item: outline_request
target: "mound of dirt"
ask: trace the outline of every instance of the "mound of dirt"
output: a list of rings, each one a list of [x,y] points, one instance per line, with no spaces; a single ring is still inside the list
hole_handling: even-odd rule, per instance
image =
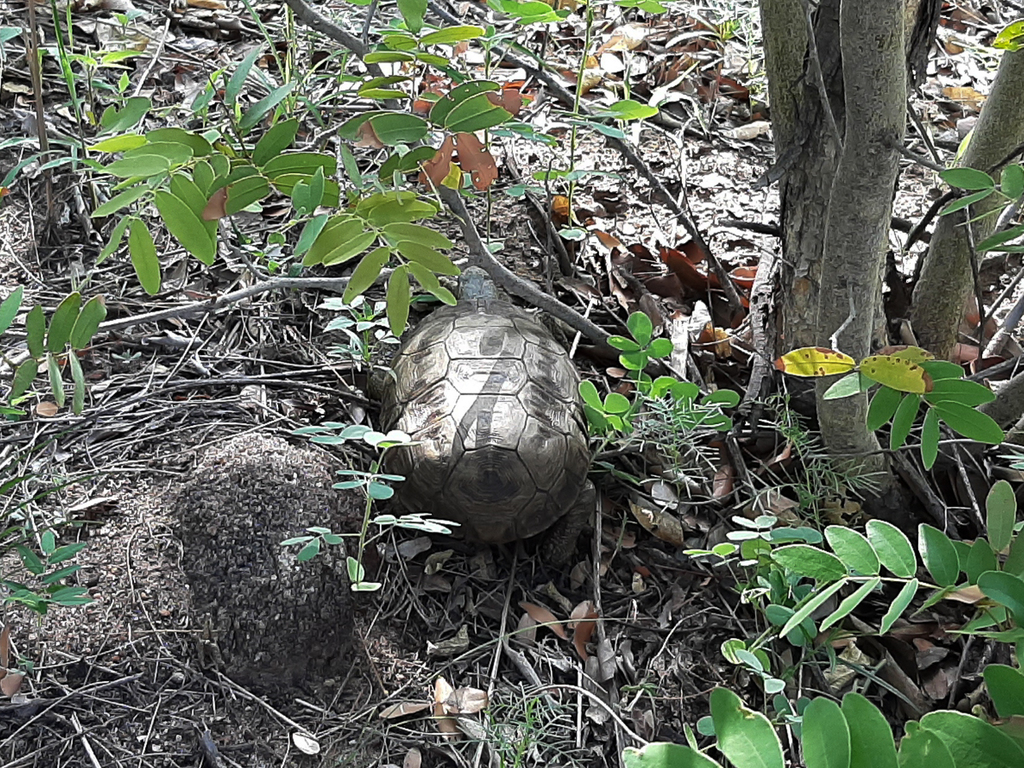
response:
[[[169,508],[178,521],[178,534],[183,544],[182,565],[191,587],[197,621],[208,628],[204,642],[206,662],[219,667],[240,684],[269,694],[295,687],[308,687],[324,679],[342,676],[347,668],[352,619],[343,547],[326,547],[310,562],[297,561],[298,547],[282,547],[283,540],[306,533],[307,526],[322,526],[351,533],[361,515],[355,497],[332,489],[333,469],[323,454],[291,445],[280,438],[248,433],[218,445],[204,453],[193,476],[170,494]]]

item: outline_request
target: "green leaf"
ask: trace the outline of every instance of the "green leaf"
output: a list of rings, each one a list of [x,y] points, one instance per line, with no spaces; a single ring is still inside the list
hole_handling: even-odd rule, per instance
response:
[[[826,400],[841,399],[855,395],[864,390],[865,382],[870,385],[872,383],[860,374],[859,372],[855,371],[844,376],[829,387],[822,397]]]
[[[38,576],[42,574],[45,570],[45,566],[37,554],[23,545],[18,545],[16,548],[18,553],[25,568],[31,573]]]
[[[938,455],[940,434],[938,413],[932,407],[926,411],[921,434],[921,449],[922,461],[925,469],[929,470],[934,466]]]
[[[280,103],[291,91],[295,86],[297,81],[291,81],[273,90],[270,94],[254,104],[242,117],[238,125],[240,131],[245,132],[255,126],[266,114]]]
[[[786,636],[801,624],[822,605],[849,583],[846,579],[841,579],[822,591],[817,592],[798,608],[780,631],[780,635]]]
[[[899,758],[900,768],[955,768],[955,764],[951,753],[939,737],[933,732],[926,729],[911,721],[907,725],[907,731],[900,743]]]
[[[850,731],[841,707],[830,699],[820,697],[811,701],[803,713],[802,739],[803,753],[806,768],[849,768],[851,755],[851,742]]]
[[[24,291],[24,286],[18,285],[0,304],[0,335],[8,330],[16,316],[20,308]]]
[[[123,159],[115,161],[104,167],[104,171],[119,178],[146,178],[168,173],[171,165],[167,158],[160,155],[150,154],[136,155],[130,159]]]
[[[1002,571],[1015,574],[1019,576],[1024,576],[1024,537],[1017,535],[1011,544],[1009,550],[1009,554],[1006,559]]]
[[[1002,193],[1011,199],[1016,200],[1024,196],[1024,167],[1018,164],[1011,164],[1004,167],[1002,171],[1000,185]]]
[[[26,326],[27,346],[30,354],[35,358],[41,358],[44,353],[45,321],[43,310],[40,305],[36,305],[27,313],[26,320]]]
[[[351,239],[338,246],[324,257],[322,262],[324,266],[328,266],[342,263],[361,253],[376,241],[377,237],[377,233],[371,230],[369,231],[360,231]]]
[[[882,385],[872,397],[867,416],[867,429],[874,432],[892,419],[903,399],[903,393]]]
[[[472,133],[494,127],[510,120],[512,116],[508,111],[491,103],[485,93],[480,93],[456,105],[446,116],[442,127],[453,133]]]
[[[106,202],[97,207],[92,214],[91,218],[100,218],[108,216],[121,210],[127,207],[152,191],[150,188],[144,184],[140,184],[129,188],[121,192]]]
[[[80,350],[85,349],[91,342],[93,337],[96,333],[100,324],[106,318],[106,309],[104,300],[102,296],[98,295],[91,298],[84,306],[79,314],[71,333],[70,340],[73,349]]]
[[[148,229],[140,219],[132,219],[129,228],[129,248],[132,264],[143,288],[150,296],[159,293],[161,282],[161,268],[152,237]]]
[[[632,312],[627,321],[627,327],[638,346],[638,349],[649,345],[651,341],[653,333],[653,323],[647,314],[643,312]]]
[[[942,587],[955,585],[960,573],[959,561],[956,550],[948,536],[935,527],[921,523],[918,530],[918,548],[925,566],[937,584]]]
[[[231,107],[235,104],[247,77],[255,62],[259,58],[262,53],[262,46],[257,46],[249,52],[232,75],[225,88],[223,99],[225,105]]]
[[[70,337],[81,306],[81,293],[75,292],[70,294],[60,302],[51,319],[47,335],[47,350],[53,354],[59,354],[63,352]]]
[[[843,698],[841,708],[849,729],[850,737],[850,768],[898,768],[897,754],[891,728],[882,713],[866,697],[856,693],[847,693]]]
[[[292,118],[277,123],[260,139],[253,151],[252,160],[255,165],[262,166],[285,150],[294,142],[299,123],[298,119]]]
[[[102,250],[97,258],[96,264],[99,265],[109,257],[120,245],[123,235],[131,220],[129,216],[123,216],[111,231],[111,235],[108,242]]]
[[[154,198],[155,204],[168,230],[181,244],[187,250],[208,266],[212,265],[216,257],[217,246],[203,222],[183,200],[166,191],[156,191]]]
[[[840,559],[829,553],[815,547],[804,544],[795,544],[774,549],[771,558],[784,567],[800,575],[812,578],[818,581],[832,581],[842,578],[847,575],[847,569]]]
[[[191,151],[191,155],[197,157],[204,157],[210,155],[213,151],[213,147],[207,139],[198,133],[180,128],[171,127],[158,129],[147,132],[146,137],[149,143],[175,143],[187,146]]]
[[[915,596],[919,587],[919,583],[917,579],[912,579],[906,583],[883,617],[880,625],[879,634],[883,635],[887,634],[895,622],[909,605]]]
[[[1013,488],[1007,480],[999,480],[992,486],[986,499],[987,521],[986,525],[990,544],[995,552],[1003,552],[1010,545],[1016,520],[1017,504]]]
[[[294,256],[297,258],[301,257],[307,252],[323,230],[328,220],[328,214],[318,214],[308,221],[304,226],[301,234],[294,251]]]
[[[124,153],[121,162],[125,162],[140,158],[158,156],[164,158],[170,166],[182,165],[190,161],[194,155],[191,147],[184,144],[168,142],[147,143],[147,144],[137,149]]]
[[[125,101],[123,108],[119,109],[113,105],[108,106],[101,115],[100,123],[104,131],[115,132],[126,131],[140,122],[152,106],[150,99],[145,97],[130,97]]]
[[[956,200],[944,208],[939,215],[946,215],[967,208],[972,205],[985,199],[995,192],[989,189],[978,192],[975,192],[960,198]]]
[[[1024,716],[1024,675],[1020,671],[1009,666],[998,664],[990,664],[984,668],[983,675],[989,694],[1000,718],[1009,718],[1013,716]]]
[[[225,206],[226,214],[230,216],[265,198],[270,193],[269,184],[266,179],[260,176],[247,176],[227,186],[228,196]]]
[[[89,151],[99,153],[118,153],[128,151],[142,146],[147,143],[147,139],[140,134],[132,133],[127,133],[104,139],[90,146]]]
[[[967,575],[970,584],[975,584],[984,572],[997,570],[997,560],[988,542],[979,538],[971,546],[964,571]]]
[[[321,542],[320,538],[314,538],[301,548],[296,557],[299,562],[306,562],[312,559],[318,555],[320,550]]]
[[[905,442],[913,426],[922,398],[916,394],[906,394],[902,399],[893,418],[893,423],[890,435],[890,450],[894,451],[899,449]]]
[[[658,114],[658,108],[627,99],[625,99],[611,104],[600,110],[598,116],[602,117],[608,116],[618,120],[629,121],[649,118]]]
[[[881,577],[875,576],[864,583],[853,593],[844,599],[835,611],[824,620],[819,627],[819,631],[824,631],[844,618],[852,612],[872,592],[881,584]]]
[[[1024,579],[1013,574],[992,570],[981,573],[977,580],[977,586],[985,596],[1006,607],[1014,614],[1015,620],[1018,625],[1024,624]]]
[[[1018,21],[1008,25],[998,33],[993,43],[994,47],[1011,51],[1018,51],[1024,44],[1024,21]]]
[[[397,249],[400,254],[407,259],[418,263],[436,273],[446,275],[456,275],[460,273],[459,268],[454,265],[446,255],[427,246],[416,242],[406,240],[397,243]]]
[[[912,578],[916,570],[917,562],[912,545],[905,535],[893,525],[881,520],[870,520],[866,525],[867,538],[877,555],[881,563],[895,575],[901,578]]]
[[[406,266],[398,266],[389,278],[386,298],[387,302],[387,315],[390,329],[396,337],[400,337],[406,326],[409,312],[410,288]]]
[[[46,360],[50,385],[55,401],[58,407],[63,407],[65,403],[65,393],[61,374],[57,360],[52,354],[46,354]]]
[[[84,375],[77,355],[72,354],[67,357],[74,384],[74,388],[72,404],[72,410],[75,415],[80,415],[84,409],[85,389],[86,391]]]
[[[377,279],[390,257],[390,250],[385,247],[379,247],[363,257],[353,272],[343,295],[343,302],[348,303],[368,289]]]
[[[995,181],[985,172],[970,167],[960,167],[943,170],[938,174],[946,183],[953,187],[966,190],[992,190],[995,186]]]
[[[337,214],[328,220],[304,257],[302,262],[304,266],[310,266],[322,263],[325,257],[331,252],[352,240],[365,230],[364,222],[351,214]]]
[[[13,401],[25,394],[32,385],[38,373],[38,363],[35,357],[30,357],[18,366],[13,377],[11,385],[11,389],[8,395],[8,400]]]
[[[710,703],[719,749],[736,768],[784,768],[785,764],[779,739],[767,718],[759,712],[746,708],[738,696],[727,688],[717,688],[711,694]]]
[[[623,750],[622,757],[626,768],[722,768],[721,764],[712,760],[703,754],[685,745],[663,742],[648,743],[641,750],[630,746]]]
[[[941,379],[933,382],[933,389],[924,396],[929,403],[948,402],[955,402],[965,406],[975,406],[995,400],[995,394],[985,386],[976,382],[958,379]]]
[[[950,751],[955,765],[959,768],[1019,768],[1024,765],[1024,749],[1001,731],[978,717],[954,711],[938,711],[925,714],[920,721],[921,726],[936,734]]]
[[[419,33],[423,26],[423,21],[427,6],[427,0],[398,0],[398,8],[408,29],[415,34]]]
[[[370,118],[370,123],[376,136],[383,144],[391,146],[414,143],[426,137],[429,131],[429,124],[422,118],[411,114],[386,112]]]
[[[429,33],[421,37],[420,42],[422,46],[441,44],[447,44],[449,45],[483,36],[485,33],[485,29],[478,26],[454,26],[444,28],[437,31]]]
[[[830,526],[825,529],[825,537],[835,553],[847,568],[861,575],[872,576],[879,574],[880,566],[878,557],[868,540],[860,533],[852,529],[842,526]]]
[[[383,226],[383,233],[386,239],[393,244],[405,241],[415,242],[433,249],[449,249],[453,247],[452,241],[434,229],[421,225],[403,222],[397,222]]]

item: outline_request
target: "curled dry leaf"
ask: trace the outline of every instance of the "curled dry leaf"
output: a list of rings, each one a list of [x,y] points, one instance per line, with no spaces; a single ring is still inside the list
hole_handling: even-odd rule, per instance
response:
[[[552,630],[557,636],[563,639],[568,639],[565,629],[562,624],[549,609],[526,601],[520,601],[519,605],[537,624],[546,626]]]
[[[630,508],[634,516],[644,528],[660,539],[677,547],[681,547],[685,545],[683,526],[679,520],[664,510],[647,508],[630,501]]]
[[[315,755],[320,753],[320,744],[313,736],[305,732],[300,731],[292,732],[292,740],[297,749],[301,752],[307,755]]]
[[[486,691],[468,687],[460,687],[449,698],[446,704],[450,713],[455,714],[475,714],[489,707],[489,699]]]
[[[970,604],[975,604],[986,597],[976,585],[972,585],[951,592],[944,596],[944,599]]]
[[[4,696],[11,697],[15,696],[19,691],[24,677],[24,673],[18,672],[8,672],[0,681],[0,691]]]
[[[596,627],[596,620],[600,617],[592,601],[587,600],[580,603],[573,609],[570,619],[569,627],[573,630],[573,644],[582,660],[586,661],[588,657],[586,647]]]
[[[488,92],[486,95],[487,99],[494,105],[504,109],[514,116],[518,115],[522,107],[524,100],[518,85],[505,85],[500,92]]]
[[[458,149],[459,164],[463,171],[469,171],[474,187],[479,190],[487,189],[497,178],[498,174],[497,167],[493,157],[487,148],[473,133],[459,133],[456,138]]]
[[[426,186],[440,187],[451,171],[452,158],[455,148],[455,139],[449,135],[444,140],[431,159],[423,163],[419,181]]]
[[[424,572],[429,575],[439,572],[454,553],[454,550],[449,549],[443,551],[434,553],[427,558],[424,568]],[[429,544],[429,537],[427,541]]]
[[[395,719],[418,713],[430,709],[433,705],[428,702],[401,702],[401,703],[385,707],[378,716],[382,719]]]
[[[428,641],[427,648],[427,656],[448,657],[457,655],[467,650],[469,645],[468,630],[466,626],[462,625],[455,636],[436,644]]]
[[[377,149],[383,148],[385,145],[378,137],[372,124],[372,120],[365,120],[359,127],[357,133],[357,138],[355,142],[355,146],[360,147],[367,147]]]

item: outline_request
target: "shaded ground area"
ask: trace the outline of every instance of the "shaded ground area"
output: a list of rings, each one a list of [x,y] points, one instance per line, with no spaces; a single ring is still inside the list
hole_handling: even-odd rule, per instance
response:
[[[19,699],[0,701],[0,761],[9,766],[395,765],[609,765],[633,738],[677,741],[707,710],[707,693],[724,683],[752,701],[763,696],[757,683],[722,658],[720,644],[764,629],[735,595],[733,574],[699,565],[640,530],[629,508],[633,491],[605,471],[612,465],[654,478],[652,455],[639,449],[601,457],[602,523],[563,572],[551,572],[528,547],[477,551],[454,539],[388,533],[367,549],[366,570],[384,586],[379,593],[351,596],[351,639],[343,669],[328,679],[253,691],[227,677],[211,652],[217,634],[194,609],[173,490],[202,470],[196,455],[244,432],[293,438],[293,429],[326,421],[366,422],[374,413],[363,394],[368,363],[325,326],[334,316],[311,291],[288,291],[199,318],[165,320],[110,333],[83,357],[91,392],[85,413],[4,425],[3,451],[25,452],[17,467],[37,477],[25,489],[37,522],[74,522],[62,536],[87,540],[78,577],[95,602],[82,608],[54,610],[41,619],[8,607],[14,654],[29,671]],[[774,224],[776,201],[772,190],[753,188],[772,160],[769,137],[740,138],[729,132],[754,121],[759,66],[746,64],[757,44],[751,8],[732,9],[744,35],[714,49],[714,66],[754,88],[754,99],[732,99],[708,90],[704,70],[678,88],[676,102],[710,120],[707,133],[681,107],[678,122],[641,128],[637,137],[641,155],[671,191],[685,194],[695,221],[730,268],[753,266],[777,241],[729,219]],[[59,168],[50,193],[38,173],[20,181],[0,211],[0,286],[28,285],[32,300],[51,308],[88,275],[83,291],[106,293],[110,319],[180,305],[249,284],[251,276],[237,251],[205,269],[163,241],[165,288],[155,300],[143,296],[124,253],[94,268],[106,231],[88,219],[87,187]],[[575,253],[582,280],[553,279],[558,296],[617,331],[631,301],[630,268],[658,263],[659,246],[677,248],[683,239],[649,189],[602,140],[588,136],[580,148],[580,165],[614,175],[588,177],[576,201],[597,237]],[[158,105],[190,103],[212,70],[236,62],[260,39],[255,22],[239,13],[191,8],[165,26],[155,7],[144,6],[158,56],[137,61],[129,71]],[[679,508],[688,546],[703,547],[722,539],[727,517],[767,509],[785,515],[792,507],[792,486],[771,475],[721,501],[711,501],[712,459],[690,471],[694,496]],[[504,244],[503,258],[514,270],[542,282],[552,258],[545,209],[498,193],[489,212],[478,201],[472,210]],[[954,619],[935,610],[920,625],[904,627],[899,648],[871,648],[880,656],[904,653],[911,667],[930,653],[923,686],[932,700],[974,693],[975,651],[951,655],[931,641]],[[705,33],[695,16],[724,9],[689,8],[653,25],[644,65],[678,74],[695,54],[676,39],[676,29]],[[704,339],[694,349],[696,368],[708,381],[740,390],[751,351],[748,330],[729,331],[729,352]],[[942,78],[968,79],[984,92],[990,75],[947,53],[921,106],[930,122],[951,123],[971,110],[941,94]],[[505,143],[496,153],[503,172],[498,192],[548,165],[555,150]],[[670,287],[658,312],[678,316],[695,337],[711,318],[706,299]],[[8,85],[25,80],[15,58],[0,99],[3,136],[24,134],[30,103]],[[914,169],[904,175],[896,215],[912,219],[925,211],[934,176]],[[780,420],[748,437],[750,452],[770,463],[788,451],[794,435]],[[280,222],[273,205],[236,218],[239,234],[253,237]],[[47,69],[49,116],[65,132],[68,126],[59,77]],[[580,606],[602,618],[564,634],[530,625],[569,619]],[[576,356],[585,378],[622,375],[584,348]],[[563,25],[557,57],[579,48],[579,22]],[[33,149],[29,143],[4,148],[1,167],[13,167]],[[340,466],[366,468],[370,455],[352,450],[334,455]],[[827,690],[835,682],[816,666],[806,689]],[[328,48],[299,31],[303,51],[313,58]],[[260,6],[262,20],[277,25],[280,6]],[[837,499],[832,509],[839,521],[856,512]],[[48,193],[53,196],[54,221],[42,221]],[[430,718],[437,702],[450,720]],[[949,495],[963,494],[951,472]],[[170,110],[169,124],[190,116]],[[324,113],[338,107],[324,96]]]

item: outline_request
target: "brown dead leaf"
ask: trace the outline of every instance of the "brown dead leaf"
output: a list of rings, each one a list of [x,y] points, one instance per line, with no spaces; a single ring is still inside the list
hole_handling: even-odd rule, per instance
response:
[[[732,493],[735,474],[735,469],[731,464],[725,463],[718,468],[712,482],[712,497],[715,499],[725,498]]]
[[[564,626],[559,621],[550,610],[545,607],[524,601],[520,601],[519,605],[537,624],[546,626],[552,630],[556,635],[563,639],[568,639]]]
[[[986,597],[976,585],[971,585],[951,592],[945,595],[943,599],[955,601],[974,605]]]
[[[489,699],[486,691],[468,687],[459,687],[446,702],[451,714],[475,714],[489,707]]]
[[[678,519],[664,510],[647,508],[630,501],[630,508],[635,518],[640,522],[642,526],[658,538],[677,547],[685,546],[685,539],[682,524]]]
[[[522,81],[515,83],[505,84],[500,92],[488,92],[486,95],[487,99],[494,105],[504,109],[514,116],[518,115],[521,110],[524,103],[524,98],[520,89]]]
[[[422,756],[420,752],[417,748],[410,748],[406,754],[404,759],[402,768],[421,768],[422,764]]]
[[[395,719],[418,713],[430,709],[433,705],[428,702],[402,702],[400,703],[383,708],[378,716],[382,719]]]
[[[976,111],[980,110],[981,106],[986,99],[985,95],[970,87],[949,86],[941,89],[944,96],[966,108]]]
[[[454,689],[444,678],[440,677],[435,681],[433,713],[435,717],[435,722],[440,732],[448,739],[457,738],[461,733],[457,721],[453,718],[446,716],[450,713],[446,709],[445,702],[454,694]]]
[[[187,4],[188,6],[210,10],[227,10],[228,6],[219,0],[187,0]]]
[[[487,189],[498,177],[498,170],[493,157],[487,148],[473,133],[461,133],[456,136],[459,164],[464,172],[470,172],[474,187],[479,190]]]
[[[12,697],[18,693],[25,675],[20,672],[8,672],[0,681],[0,693],[8,697]]]
[[[424,163],[419,178],[420,183],[429,186],[440,187],[451,171],[453,154],[455,149],[455,142],[453,137],[449,135],[445,139],[435,153],[434,157]]]
[[[365,147],[377,149],[383,148],[385,145],[378,137],[372,124],[371,120],[366,120],[359,125],[355,146],[360,147]]]
[[[35,406],[35,412],[37,416],[44,418],[51,418],[57,415],[59,408],[54,401],[42,401]]]
[[[609,39],[596,50],[598,55],[607,51],[624,51],[633,50],[640,46],[646,38],[648,30],[647,25],[631,23],[622,25],[614,30]]]
[[[10,636],[10,627],[5,625],[0,633],[0,667],[6,670],[9,666]]]
[[[588,657],[586,647],[596,627],[596,621],[599,617],[596,607],[590,600],[580,602],[573,610],[570,619],[569,627],[573,630],[573,644],[582,660],[586,661]]]
[[[523,613],[520,617],[515,634],[512,639],[517,642],[527,645],[534,645],[536,641],[537,628],[537,624],[528,613]]]
[[[205,221],[216,221],[227,216],[226,209],[226,204],[228,197],[228,191],[226,187],[222,187],[213,193],[209,199],[202,213],[202,219]]]

